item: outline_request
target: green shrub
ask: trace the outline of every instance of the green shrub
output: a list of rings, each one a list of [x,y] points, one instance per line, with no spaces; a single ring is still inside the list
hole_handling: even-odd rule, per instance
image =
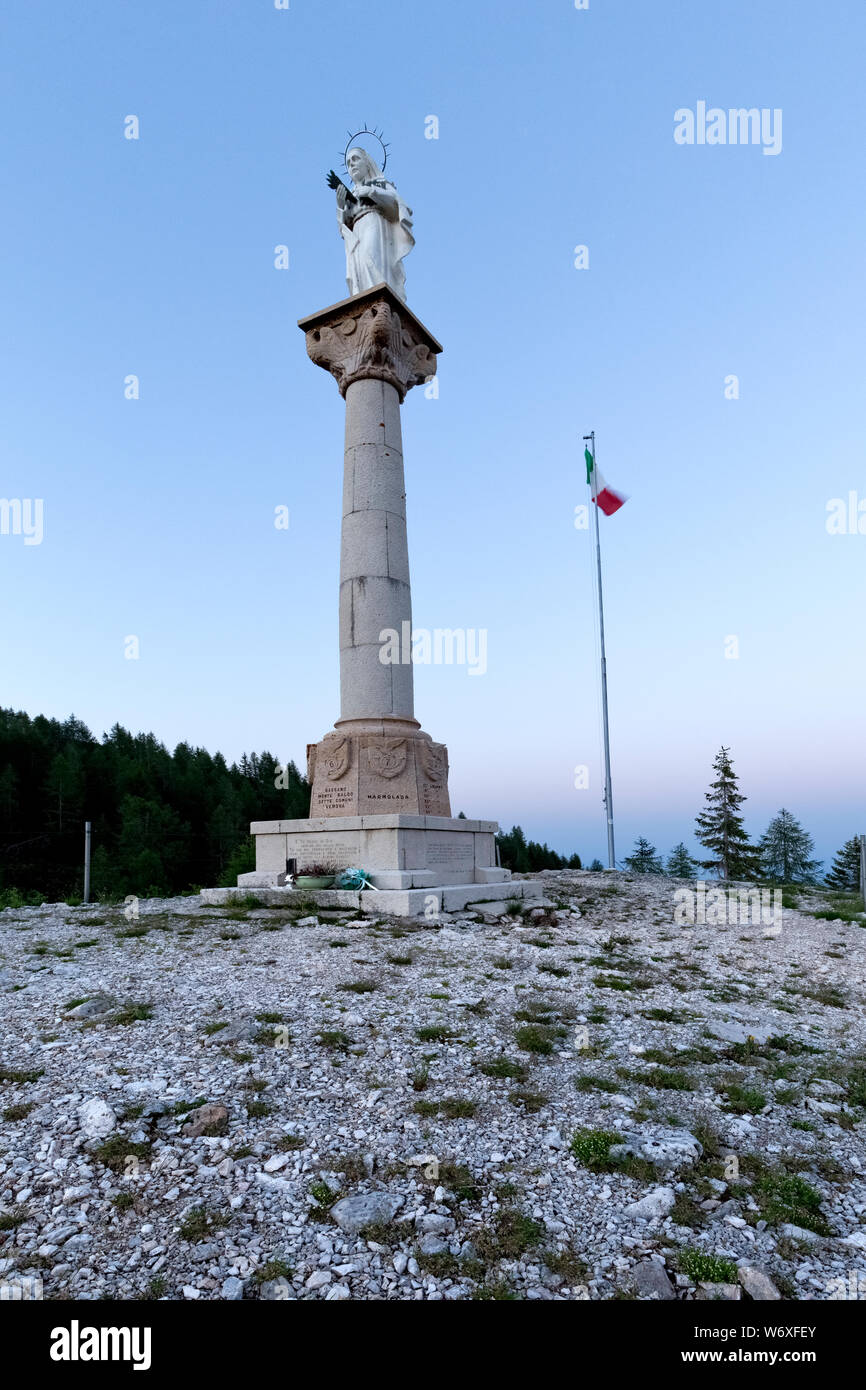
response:
[[[737,1284],[737,1265],[730,1260],[693,1249],[682,1249],[678,1257],[678,1265],[681,1271],[695,1282],[720,1283]]]

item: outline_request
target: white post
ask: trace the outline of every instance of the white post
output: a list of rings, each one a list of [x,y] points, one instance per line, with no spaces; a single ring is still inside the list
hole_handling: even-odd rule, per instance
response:
[[[85,822],[85,846],[84,869],[84,883],[83,902],[88,905],[90,898],[90,871],[91,849],[91,821]]]

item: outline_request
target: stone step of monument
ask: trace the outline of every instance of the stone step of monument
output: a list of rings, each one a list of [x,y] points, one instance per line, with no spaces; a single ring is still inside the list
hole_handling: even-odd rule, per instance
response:
[[[228,906],[233,902],[254,896],[260,905],[288,909],[302,904],[325,908],[350,908],[371,915],[423,916],[433,917],[440,911],[457,911],[472,907],[482,912],[494,910],[495,905],[513,900],[531,900],[534,906],[542,897],[542,884],[525,880],[500,883],[479,883],[404,890],[364,891],[357,892],[331,889],[315,890],[299,890],[288,887],[262,887],[252,891],[247,887],[202,889],[201,894],[203,902],[211,906]]]

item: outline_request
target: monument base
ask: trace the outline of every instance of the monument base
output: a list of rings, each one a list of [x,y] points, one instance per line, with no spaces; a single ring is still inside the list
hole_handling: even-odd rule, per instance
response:
[[[227,906],[233,901],[253,893],[265,907],[290,907],[299,902],[310,903],[320,910],[347,909],[374,916],[382,914],[435,919],[440,912],[454,912],[469,908],[492,912],[504,910],[504,904],[512,899],[533,901],[541,899],[542,887],[537,881],[517,880],[486,884],[443,885],[431,888],[414,888],[405,890],[365,891],[324,890],[308,891],[281,886],[242,885],[236,888],[203,889],[201,895],[204,902],[213,906]]]
[[[437,816],[394,813],[388,814],[253,822],[250,829],[256,844],[256,873],[239,877],[239,887],[279,887],[293,859],[298,874],[315,867],[334,874],[348,868],[363,869],[375,889],[396,891],[476,884],[501,884],[510,881],[510,871],[497,867],[495,860],[496,822]]]

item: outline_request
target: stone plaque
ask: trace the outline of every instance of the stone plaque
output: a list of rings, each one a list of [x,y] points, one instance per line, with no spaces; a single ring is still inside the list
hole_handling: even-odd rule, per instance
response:
[[[345,833],[332,835],[309,833],[288,834],[287,839],[287,857],[298,859],[298,869],[315,864],[327,866],[336,870],[352,867],[363,867],[358,864],[359,842],[357,834]]]
[[[451,864],[465,866],[474,865],[474,847],[472,843],[461,840],[453,843],[444,842],[428,844],[426,848],[426,858],[428,866]]]

